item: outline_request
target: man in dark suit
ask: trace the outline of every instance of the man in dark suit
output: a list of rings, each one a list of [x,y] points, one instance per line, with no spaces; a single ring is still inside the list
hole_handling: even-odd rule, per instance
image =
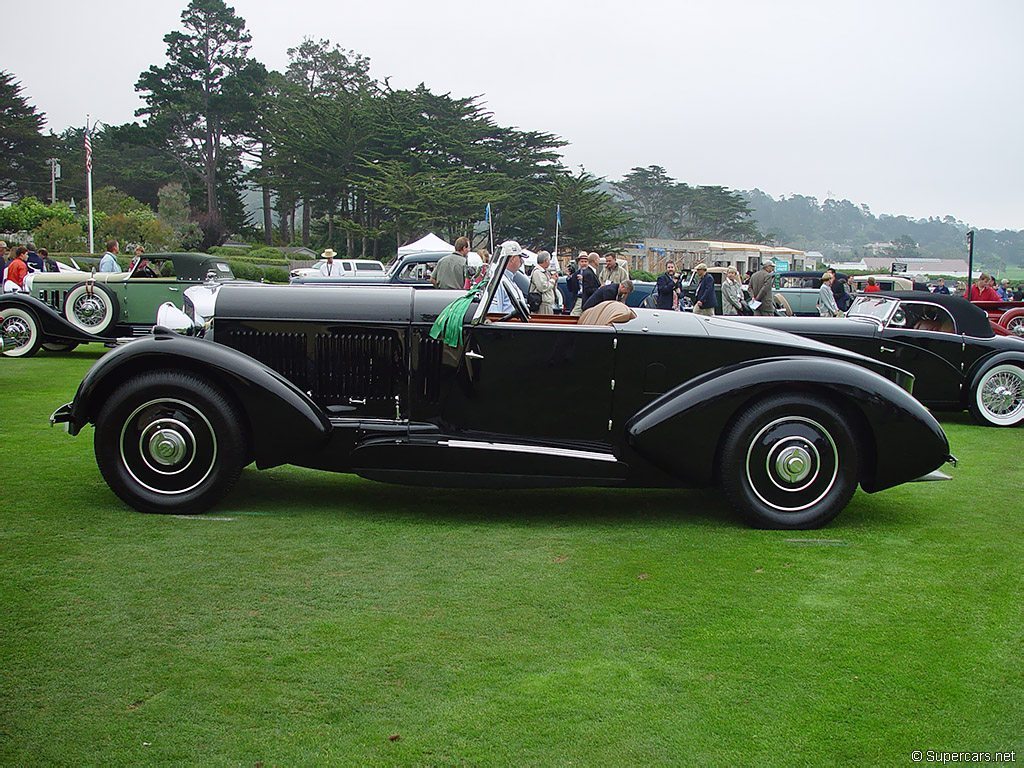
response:
[[[611,283],[607,285],[599,287],[582,306],[582,312],[606,301],[617,300],[624,303],[627,296],[633,291],[633,284],[632,280],[627,279],[619,283]]]
[[[678,292],[679,286],[678,280],[675,273],[675,267],[674,262],[670,261],[666,263],[666,271],[658,277],[655,289],[656,294],[655,303],[657,309],[664,310],[669,310],[673,309],[675,297]]]
[[[574,285],[578,287],[579,293],[579,298],[571,313],[577,317],[582,311],[585,305],[597,290],[601,287],[595,268],[591,265],[590,260],[581,254],[579,261],[579,269],[575,276]],[[573,286],[569,286],[572,292]]]
[[[715,292],[715,284],[712,275],[708,273],[706,264],[702,262],[695,267],[695,276],[698,281],[693,310],[695,314],[714,316],[717,305],[717,298]]]

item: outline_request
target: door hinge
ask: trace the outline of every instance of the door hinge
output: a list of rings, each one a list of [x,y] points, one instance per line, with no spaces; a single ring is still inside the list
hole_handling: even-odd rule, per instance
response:
[[[613,420],[609,419],[608,424],[608,431],[611,431],[612,429],[612,421]]]
[[[617,349],[617,338],[613,338],[613,350]]]
[[[614,379],[612,379],[611,382],[611,390],[614,391],[616,383]]]
[[[401,420],[400,398],[399,394],[394,397],[395,403],[395,420]]]

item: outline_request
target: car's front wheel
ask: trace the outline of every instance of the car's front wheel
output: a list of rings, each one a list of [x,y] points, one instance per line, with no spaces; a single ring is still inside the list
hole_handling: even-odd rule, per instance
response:
[[[969,402],[969,410],[973,418],[981,424],[989,426],[1004,427],[1016,426],[1024,422],[1024,368],[1013,364],[1001,364],[994,366],[979,376],[971,394]]]
[[[113,327],[116,322],[119,311],[117,300],[109,289],[101,285],[83,282],[76,285],[68,292],[63,305],[63,312],[67,321],[80,330],[93,335],[104,335]]]
[[[1018,307],[1003,313],[999,319],[998,323],[1015,335],[1024,337],[1024,307]]]
[[[780,529],[804,529],[820,527],[832,520],[847,504],[855,491],[859,475],[859,459],[855,439],[842,417],[828,401],[815,396],[799,394],[770,396],[756,402],[737,418],[726,435],[721,456],[721,484],[732,505],[755,527]]]
[[[37,319],[31,311],[17,307],[8,307],[0,311],[0,336],[2,336],[2,354],[7,357],[29,357],[36,354],[41,345],[42,336]]]
[[[212,383],[199,376],[172,371],[155,371],[128,379],[116,388],[97,417],[94,449],[101,473],[110,487],[122,500],[142,512],[190,514],[202,512],[222,498],[237,480],[248,452],[242,417],[234,403]]]

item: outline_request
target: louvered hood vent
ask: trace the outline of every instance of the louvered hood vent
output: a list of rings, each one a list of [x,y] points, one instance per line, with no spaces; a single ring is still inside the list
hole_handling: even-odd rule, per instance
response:
[[[406,377],[402,347],[397,334],[381,332],[279,332],[232,328],[217,333],[217,341],[234,348],[272,368],[305,392],[312,392],[312,399],[321,406],[346,405],[353,398],[392,403]]]

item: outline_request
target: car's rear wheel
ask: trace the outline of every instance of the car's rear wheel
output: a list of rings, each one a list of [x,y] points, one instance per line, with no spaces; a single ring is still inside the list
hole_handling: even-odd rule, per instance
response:
[[[41,347],[48,352],[57,353],[69,352],[75,349],[78,345],[78,343],[46,342],[43,342]]]
[[[115,296],[104,285],[83,282],[76,285],[67,293],[63,307],[63,313],[68,322],[80,330],[93,335],[104,335],[114,326],[119,313],[119,307]]]
[[[833,405],[817,396],[799,394],[771,396],[756,402],[733,423],[726,436],[722,449],[721,482],[726,494],[733,506],[755,527],[779,529],[804,529],[820,527],[832,520],[847,504],[855,491],[859,475],[859,459],[854,435]]]
[[[1015,335],[1024,337],[1024,307],[1017,307],[1003,313],[1000,317],[998,323],[1009,331]]]
[[[2,336],[2,354],[6,357],[29,357],[35,354],[41,345],[42,336],[37,318],[31,311],[17,307],[8,307],[0,310],[0,336]]]
[[[110,487],[122,500],[142,512],[190,514],[202,512],[223,497],[235,483],[249,452],[241,415],[229,398],[209,381],[199,376],[171,371],[155,371],[128,379],[117,387],[97,417],[94,449],[101,473]]]
[[[1013,364],[1001,364],[994,366],[979,376],[971,394],[969,402],[969,410],[973,418],[981,424],[990,426],[1005,427],[1015,426],[1024,422],[1024,368]]]

